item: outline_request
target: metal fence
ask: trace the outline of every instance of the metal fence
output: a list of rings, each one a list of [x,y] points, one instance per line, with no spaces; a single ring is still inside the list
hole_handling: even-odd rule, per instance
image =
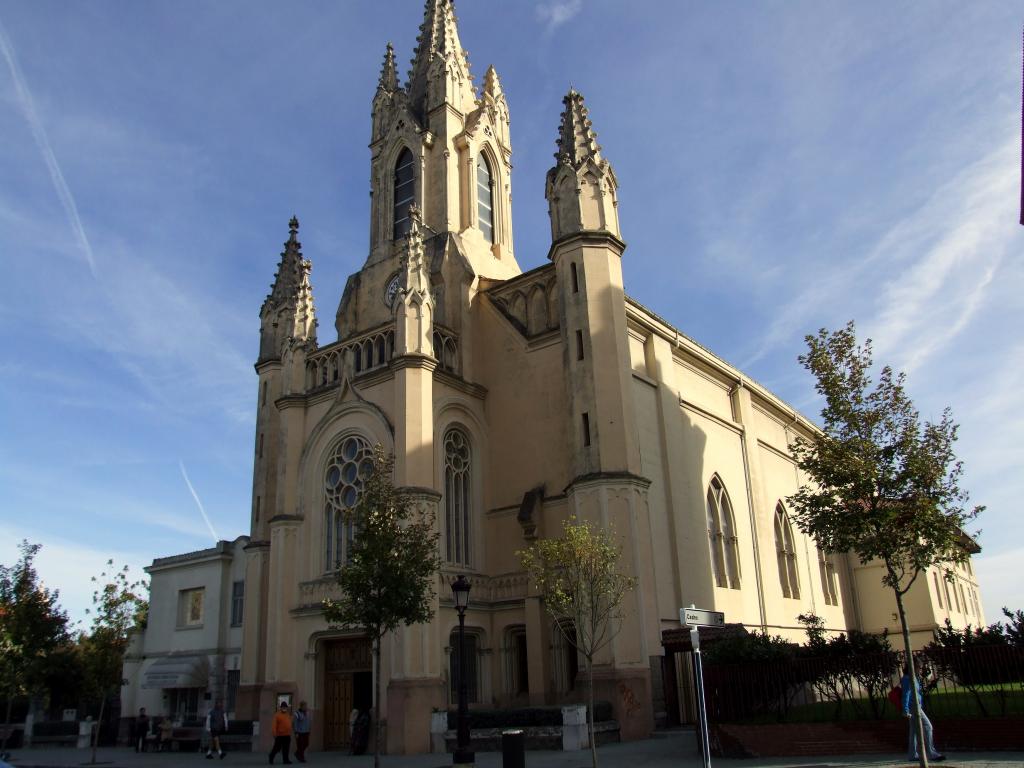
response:
[[[901,684],[903,653],[892,651],[886,653],[840,657],[798,657],[783,661],[734,663],[709,663],[704,667],[708,716],[710,722],[811,722],[902,718],[902,699],[894,689]],[[924,709],[934,718],[1024,716],[1024,649],[1008,646],[981,646],[962,649],[931,649],[914,654],[922,663],[921,675]]]

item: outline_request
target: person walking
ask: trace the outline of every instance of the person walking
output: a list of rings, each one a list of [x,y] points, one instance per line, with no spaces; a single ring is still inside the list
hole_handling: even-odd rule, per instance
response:
[[[306,763],[305,753],[309,743],[311,725],[310,716],[306,708],[307,706],[306,701],[300,701],[298,709],[293,716],[293,729],[296,743],[295,750],[295,756],[299,762]]]
[[[150,721],[145,708],[140,708],[139,713],[136,719],[133,736],[135,752],[145,752],[146,740],[149,731]]]
[[[921,693],[920,666],[920,660],[915,658],[912,663],[914,673],[912,678],[909,668],[904,674],[901,680],[903,712],[908,721],[909,730],[908,741],[908,760],[919,761],[918,744],[918,731],[914,721],[911,703],[911,695],[915,688],[920,716],[924,734],[925,746],[930,760],[938,762],[945,760],[945,755],[941,754],[935,749],[933,741],[933,727],[923,708]]]
[[[158,751],[170,751],[172,746],[173,728],[173,723],[169,715],[164,714],[157,727],[157,747]]]
[[[228,730],[228,722],[226,713],[223,708],[221,699],[216,699],[214,708],[209,711],[206,721],[206,728],[209,735],[209,739],[208,748],[206,754],[206,759],[212,759],[214,749],[219,755],[220,759],[224,759],[226,755],[221,746],[220,739]]]
[[[272,724],[272,734],[274,738],[274,744],[269,756],[269,763],[273,764],[276,755],[281,751],[284,764],[290,764],[289,754],[292,730],[292,719],[289,713],[289,704],[282,700],[278,711],[275,715]]]

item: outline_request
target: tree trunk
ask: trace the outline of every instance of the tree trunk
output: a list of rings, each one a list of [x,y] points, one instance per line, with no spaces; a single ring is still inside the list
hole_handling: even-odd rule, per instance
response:
[[[909,629],[903,601],[903,596],[898,589],[894,588],[904,644],[905,656],[905,670],[909,675],[911,689],[911,702],[913,721],[913,726],[917,733],[917,740],[920,768],[928,768],[928,752],[924,739],[924,732],[920,708],[920,694],[918,677],[914,668]]]
[[[2,741],[0,744],[0,752],[6,752],[7,745],[10,733],[11,717],[13,695],[8,695],[7,700],[4,735]]]
[[[380,768],[380,757],[382,733],[380,711],[381,645],[381,638],[379,635],[375,638],[373,651],[375,660],[374,680],[375,688],[373,709],[374,713],[374,768]]]
[[[97,721],[93,724],[92,733],[91,759],[90,764],[96,765],[97,761],[97,746],[99,729],[102,723],[105,711],[106,699],[106,695],[104,694],[101,700],[101,707]]]
[[[597,768],[598,764],[596,749],[596,744],[594,728],[594,685],[593,658],[587,657],[588,676],[589,680],[588,691],[588,709],[587,714],[588,732],[592,761],[592,768]]]

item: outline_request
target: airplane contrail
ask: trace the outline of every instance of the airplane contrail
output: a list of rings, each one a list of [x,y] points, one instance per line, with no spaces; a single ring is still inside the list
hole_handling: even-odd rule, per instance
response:
[[[96,264],[92,248],[82,224],[74,198],[57,161],[44,128],[36,110],[33,98],[23,75],[18,65],[14,50],[1,20],[0,23],[0,48],[9,68],[20,105],[48,170],[53,185],[63,207],[76,240],[82,251],[93,277],[97,277]]]
[[[179,466],[184,480],[191,494],[194,499],[201,514],[215,543],[219,541],[219,537],[214,529],[210,520],[189,478],[185,467],[183,461],[179,460]]]

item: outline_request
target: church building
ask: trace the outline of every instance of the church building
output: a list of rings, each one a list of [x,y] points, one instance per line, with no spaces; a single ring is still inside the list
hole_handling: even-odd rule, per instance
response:
[[[403,85],[389,44],[371,107],[371,215],[366,261],[346,282],[328,339],[320,325],[295,217],[261,316],[251,531],[244,547],[245,614],[235,717],[258,719],[265,735],[280,696],[309,702],[316,749],[345,748],[350,710],[370,706],[373,672],[369,640],[328,626],[320,604],[338,593],[334,573],[353,537],[343,512],[357,501],[377,443],[395,456],[394,483],[437,514],[443,570],[436,575],[434,620],[385,637],[380,670],[388,753],[429,752],[431,711],[454,703],[452,652],[458,621],[449,584],[462,573],[473,585],[466,617],[471,705],[492,707],[555,704],[583,699],[578,661],[532,590],[515,554],[540,537],[557,536],[570,514],[614,530],[622,545],[622,567],[638,580],[626,599],[624,626],[598,660],[596,698],[611,702],[623,740],[647,737],[661,720],[678,721],[680,704],[665,692],[685,683],[664,643],[686,605],[724,611],[728,621],[800,640],[797,614],[815,612],[830,630],[893,628],[895,604],[876,569],[844,555],[826,553],[789,523],[786,500],[802,481],[788,450],[792,440],[816,431],[806,417],[627,295],[622,277],[629,223],[619,221],[614,152],[601,149],[582,94],[570,88],[560,117],[550,116],[554,161],[545,183],[552,235],[545,265],[523,272],[516,258],[512,225],[510,108],[493,65],[475,85],[451,0],[428,0],[411,70]],[[974,574],[964,568],[949,583],[929,573],[908,600],[921,640],[948,616],[958,625],[983,622]]]

